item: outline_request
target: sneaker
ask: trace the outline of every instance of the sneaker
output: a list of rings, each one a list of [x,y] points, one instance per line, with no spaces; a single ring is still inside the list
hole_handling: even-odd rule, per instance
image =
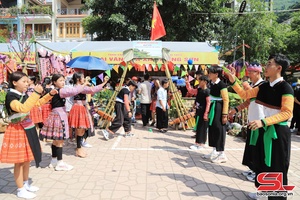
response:
[[[18,189],[17,192],[17,197],[27,199],[32,199],[36,197],[36,194],[33,193],[26,190],[24,186],[23,188]]]
[[[256,192],[252,192],[254,193],[248,193],[248,195],[250,198],[256,200],[260,198],[258,197]]]
[[[223,154],[219,154],[219,155],[211,160],[213,163],[224,163],[228,160],[225,154],[221,155]]]
[[[204,149],[204,147],[199,145],[193,144],[195,145],[191,145],[189,148],[193,150],[199,150]]]
[[[57,160],[53,160],[53,158],[48,166],[50,168],[55,168],[57,165]]]
[[[129,132],[130,133],[125,134],[124,138],[125,136],[125,138],[130,137],[134,137],[135,135],[134,134]]]
[[[293,132],[292,133],[296,130],[294,128],[289,130],[291,131],[289,132]]]
[[[218,155],[219,154],[215,151],[213,151],[209,154],[206,154],[202,156],[202,158],[207,159],[213,159],[217,157]]]
[[[245,177],[250,181],[253,182],[255,182],[255,179],[256,175],[257,174],[253,173]]]
[[[250,175],[254,173],[252,170],[247,170],[249,171],[245,171],[240,174],[244,175],[246,178],[249,174]]]
[[[55,167],[56,172],[57,171],[69,171],[73,169],[73,166],[69,165],[66,163],[62,161]]]
[[[106,140],[109,140],[109,132],[108,131],[104,129],[103,131],[102,129],[102,133],[103,135]]]
[[[24,186],[25,189],[30,192],[36,192],[40,189],[38,187],[30,185],[31,184],[25,183]]]
[[[84,142],[82,141],[81,143],[82,147],[91,148],[93,146],[91,145],[85,141]]]

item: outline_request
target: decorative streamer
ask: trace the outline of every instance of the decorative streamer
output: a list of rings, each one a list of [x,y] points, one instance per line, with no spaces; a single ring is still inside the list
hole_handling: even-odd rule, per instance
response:
[[[91,80],[94,86],[95,84],[96,86],[96,77],[92,78]]]
[[[195,79],[193,77],[189,75],[188,80],[190,82]]]
[[[114,65],[113,68],[118,74],[119,72],[119,66],[118,65]]]
[[[186,71],[182,71],[181,73],[181,77],[185,76],[187,73]]]
[[[111,78],[111,71],[110,70],[106,70],[105,72],[107,76]]]
[[[103,73],[102,73],[98,75],[99,79],[103,82]]]

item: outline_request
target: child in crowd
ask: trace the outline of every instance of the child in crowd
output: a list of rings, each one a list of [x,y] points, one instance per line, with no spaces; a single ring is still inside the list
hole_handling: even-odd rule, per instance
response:
[[[68,163],[63,162],[62,158],[63,144],[65,139],[69,138],[68,120],[67,115],[65,108],[65,98],[68,97],[73,96],[84,90],[84,86],[69,88],[64,88],[65,80],[64,76],[61,74],[54,74],[52,77],[52,81],[54,85],[58,92],[52,99],[51,104],[52,110],[44,124],[44,125],[40,133],[40,139],[42,140],[45,138],[53,140],[51,147],[52,151],[52,159],[50,163],[49,167],[53,167],[56,171],[68,171],[74,168],[73,166],[66,164]]]
[[[168,99],[167,89],[169,86],[169,80],[167,79],[163,79],[162,82],[161,87],[158,89],[157,94],[156,109],[156,113],[157,121],[156,119],[157,126],[156,126],[159,132],[163,133],[167,132],[168,124],[168,108],[169,110]]]
[[[45,103],[47,104],[42,105],[41,109],[42,111],[42,118],[44,124],[45,121],[48,117],[51,111],[51,103],[49,102]],[[44,91],[44,95],[45,95],[51,91],[53,87],[52,84],[51,78],[49,77],[45,77],[43,82],[42,84]]]
[[[4,163],[14,163],[14,176],[16,184],[18,188],[17,192],[17,196],[21,198],[31,199],[36,197],[36,194],[32,193],[39,190],[40,188],[30,185],[28,181],[29,177],[29,172],[30,162],[34,159],[36,163],[36,167],[39,167],[39,163],[41,162],[41,148],[35,126],[29,117],[29,112],[35,105],[39,106],[49,101],[57,92],[56,90],[52,90],[42,98],[40,98],[43,92],[42,86],[38,85],[33,88],[30,98],[27,94],[23,94],[28,90],[28,79],[27,75],[18,71],[11,74],[9,80],[10,80],[9,85],[10,89],[6,96],[5,105],[11,121],[6,129],[3,140],[0,156],[0,161]]]
[[[94,127],[92,118],[88,109],[87,110],[86,94],[94,94],[102,90],[104,85],[107,83],[108,79],[107,75],[104,79],[103,83],[95,87],[85,87],[85,89],[80,93],[74,96],[74,103],[69,113],[69,119],[70,127],[75,129],[76,139],[77,143],[76,156],[83,158],[87,156],[86,152],[81,148],[82,144],[83,136],[84,135],[86,130],[90,128],[93,133],[93,131]],[[73,75],[72,80],[74,87],[77,87],[86,83],[83,73],[79,72],[75,72]]]
[[[209,72],[208,76],[211,81],[210,94],[210,100],[211,102],[209,114],[209,132],[208,136],[209,146],[213,147],[213,151],[209,154],[202,156],[206,159],[211,159],[212,162],[217,163],[222,163],[227,161],[227,158],[224,152],[225,148],[226,132],[226,124],[228,116],[228,112],[229,100],[228,93],[226,85],[220,78],[222,75],[222,68],[218,66],[213,66],[209,68]]]
[[[123,86],[119,93],[118,94],[115,101],[115,108],[116,116],[112,122],[111,126],[107,129],[102,131],[103,135],[106,140],[110,140],[110,134],[114,135],[119,128],[123,126],[125,131],[125,137],[130,137],[134,136],[131,132],[130,134],[131,128],[131,121],[132,113],[130,110],[130,100],[129,96],[131,92],[137,88],[137,86],[135,82],[131,80],[130,80],[127,85]]]
[[[30,110],[30,118],[36,126],[37,130],[38,129],[43,125],[41,123],[43,122],[42,111],[41,107],[35,106]],[[33,92],[33,90],[36,84],[36,77],[34,76],[29,76],[28,78],[29,86],[27,91],[27,95],[30,96]]]
[[[205,143],[207,139],[208,117],[208,115],[210,107],[210,99],[209,94],[210,96],[210,91],[207,87],[207,82],[208,84],[209,80],[207,76],[202,76],[198,79],[199,81],[199,87],[197,92],[196,101],[195,99],[196,116],[200,118],[199,119],[197,124],[196,135],[196,141],[194,145],[190,146],[190,149],[197,150],[203,149],[205,145]]]

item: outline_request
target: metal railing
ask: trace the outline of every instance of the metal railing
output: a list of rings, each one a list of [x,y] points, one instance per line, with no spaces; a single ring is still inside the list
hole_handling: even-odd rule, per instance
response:
[[[69,8],[60,8],[62,9],[58,9],[57,12],[58,15],[87,15],[88,13],[88,11],[81,10],[80,8],[75,8],[69,9],[71,8],[67,9]]]
[[[52,33],[48,32],[36,32],[35,34],[35,38],[38,40],[51,40],[52,38]]]

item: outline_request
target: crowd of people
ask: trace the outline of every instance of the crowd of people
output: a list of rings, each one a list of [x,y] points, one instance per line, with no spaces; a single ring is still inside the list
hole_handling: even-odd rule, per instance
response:
[[[198,85],[194,89],[186,78],[186,88],[189,94],[196,97],[194,107],[196,113],[195,142],[190,148],[194,150],[204,149],[208,139],[208,146],[212,147],[212,153],[202,156],[214,163],[225,163],[228,159],[225,154],[226,128],[228,117],[233,115],[248,107],[248,122],[247,137],[242,164],[249,166],[249,171],[242,173],[250,180],[255,182],[256,188],[260,185],[257,181],[257,176],[262,172],[281,172],[283,176],[283,185],[287,185],[287,174],[290,160],[291,140],[291,133],[286,121],[292,117],[294,103],[299,104],[294,97],[294,92],[292,88],[283,78],[286,68],[290,65],[288,60],[283,54],[277,54],[269,57],[264,73],[265,80],[261,78],[262,68],[259,63],[253,62],[247,68],[251,84],[245,84],[241,87],[236,80],[234,67],[224,72],[220,66],[211,66],[208,70],[208,76],[204,75],[202,71],[196,71],[196,78]],[[87,137],[94,135],[94,121],[89,108],[90,96],[103,90],[108,81],[108,77],[105,77],[102,83],[93,87],[82,72],[75,72],[71,78],[67,80],[62,74],[53,74],[51,78],[45,78],[42,85],[35,84],[35,77],[30,77],[19,71],[11,73],[9,81],[9,89],[6,98],[5,105],[11,120],[5,132],[0,157],[1,162],[14,164],[14,175],[16,184],[18,188],[17,197],[33,199],[38,188],[28,183],[30,161],[34,160],[38,168],[41,161],[41,152],[40,141],[52,140],[51,150],[52,158],[48,165],[58,171],[66,171],[73,170],[72,166],[63,161],[63,145],[65,140],[72,138],[76,140],[76,148],[74,155],[84,159],[87,155],[82,146],[88,146]],[[112,139],[118,130],[123,126],[125,133],[125,137],[133,137],[132,123],[136,123],[137,98],[140,102],[142,119],[142,127],[155,126],[160,133],[168,132],[168,112],[172,95],[168,90],[170,79],[151,79],[150,75],[145,73],[143,82],[137,77],[127,78],[118,93],[115,100],[115,117],[108,128],[101,131],[106,140]],[[241,98],[247,99],[244,103],[230,110],[227,85],[224,81],[224,73],[231,86]],[[257,198],[255,192],[248,195],[253,199]],[[71,86],[66,86],[66,82],[70,82]],[[72,106],[67,105],[70,100]]]

